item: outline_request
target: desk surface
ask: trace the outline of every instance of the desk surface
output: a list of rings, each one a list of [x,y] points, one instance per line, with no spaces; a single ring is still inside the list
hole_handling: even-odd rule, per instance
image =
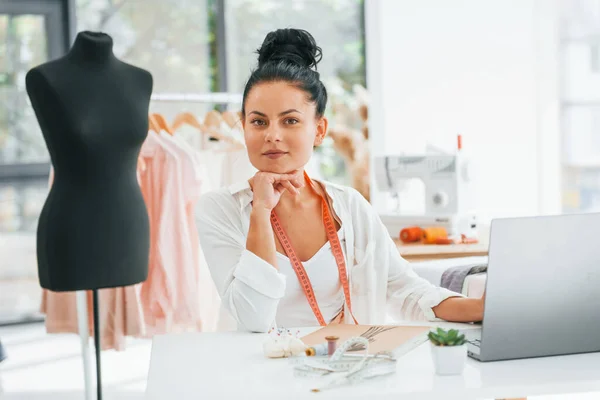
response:
[[[292,367],[287,359],[270,360],[262,355],[262,344],[266,335],[232,332],[228,333],[197,333],[156,336],[153,341],[152,352],[146,396],[148,400],[181,399],[261,398],[266,399],[316,399],[319,394],[311,393],[310,389],[326,378],[294,378]],[[596,391],[600,391],[600,353],[487,363],[480,363],[470,359],[462,376],[452,377],[441,377],[434,374],[429,343],[425,343],[399,358],[397,374],[350,386],[337,388],[320,394],[323,399],[392,399],[419,400],[443,398],[453,400],[504,398],[550,394],[569,394]],[[439,325],[468,327],[464,325],[443,323]]]

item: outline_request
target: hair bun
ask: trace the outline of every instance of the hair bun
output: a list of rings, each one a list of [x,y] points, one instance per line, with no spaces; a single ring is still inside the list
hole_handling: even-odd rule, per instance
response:
[[[322,49],[317,45],[313,36],[305,30],[289,28],[291,29],[280,29],[268,33],[263,42],[261,48],[256,51],[259,55],[258,60],[258,68],[269,62],[284,62],[308,68],[316,68],[322,57]]]

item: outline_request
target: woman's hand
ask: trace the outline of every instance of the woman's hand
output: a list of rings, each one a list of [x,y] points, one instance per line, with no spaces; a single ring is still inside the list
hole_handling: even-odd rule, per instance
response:
[[[443,301],[432,309],[437,317],[450,322],[479,322],[483,320],[484,316],[485,292],[481,298],[468,298],[450,297]]]
[[[486,293],[484,290],[482,297],[479,299],[480,301],[479,307],[480,305],[481,319],[480,319],[482,322],[484,315],[485,301],[486,297]]]
[[[249,180],[253,193],[253,208],[259,208],[271,211],[278,203],[284,191],[287,190],[293,194],[299,194],[298,188],[304,186],[304,180],[302,172],[298,171],[288,174],[279,174],[259,171]]]

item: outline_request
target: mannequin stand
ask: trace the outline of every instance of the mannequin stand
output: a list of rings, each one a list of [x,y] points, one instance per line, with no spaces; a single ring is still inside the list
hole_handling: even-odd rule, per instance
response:
[[[91,360],[91,355],[89,343],[89,325],[88,310],[87,291],[76,291],[77,318],[78,320],[78,327],[81,344],[81,352],[82,356],[85,390],[85,400],[94,400],[93,389],[93,382]]]
[[[96,361],[97,395],[97,400],[102,400],[102,394],[101,371],[101,352],[99,318],[99,306],[98,293],[97,289],[93,289],[93,298],[94,338]]]

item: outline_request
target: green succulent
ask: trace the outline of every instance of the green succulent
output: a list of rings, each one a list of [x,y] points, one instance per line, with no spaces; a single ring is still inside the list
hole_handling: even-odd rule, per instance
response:
[[[427,334],[429,339],[435,346],[460,346],[468,342],[466,339],[464,334],[460,334],[459,330],[453,329],[447,331],[438,327],[436,331],[431,331]]]

